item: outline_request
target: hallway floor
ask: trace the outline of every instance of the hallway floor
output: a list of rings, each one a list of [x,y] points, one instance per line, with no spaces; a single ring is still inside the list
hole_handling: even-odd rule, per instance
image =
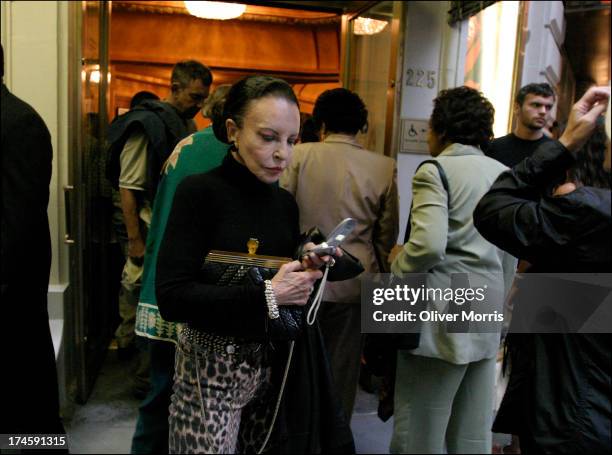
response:
[[[88,401],[84,406],[76,405],[72,419],[65,424],[69,439],[71,453],[129,453],[132,437],[136,423],[139,400],[132,397],[130,390],[130,381],[126,380],[128,364],[118,361],[116,351],[110,350]],[[355,438],[358,453],[388,453],[388,444],[392,430],[392,420],[385,423],[381,422],[376,415],[377,400],[375,396],[360,390],[356,401],[355,410],[351,424]]]
[[[89,400],[84,406],[76,405],[72,419],[65,424],[69,439],[70,453],[106,453],[110,454],[121,453],[129,453],[132,437],[136,422],[139,401],[131,396],[127,364],[118,360],[116,351],[110,350],[108,354]],[[388,453],[393,424],[391,419],[383,424],[376,415],[377,401],[376,396],[359,390],[351,423],[356,445],[357,453],[370,453],[379,454]],[[505,435],[495,435],[494,443],[506,443]]]
[[[70,421],[65,423],[71,453],[130,453],[131,440],[136,423],[139,401],[131,395],[128,363],[119,361],[116,350],[110,350],[107,355],[90,397],[85,405],[75,405],[74,413]]]

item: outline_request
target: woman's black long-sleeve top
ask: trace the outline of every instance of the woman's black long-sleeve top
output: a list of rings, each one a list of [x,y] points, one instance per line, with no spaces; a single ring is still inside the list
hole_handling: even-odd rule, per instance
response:
[[[560,197],[542,196],[551,182],[559,180],[576,160],[558,141],[549,141],[540,145],[534,154],[509,171],[501,174],[488,192],[481,200],[474,211],[474,225],[487,240],[518,258],[525,259],[534,266],[529,271],[548,272],[611,272],[612,245],[610,236],[611,216],[611,193],[609,189],[584,187]]]
[[[300,240],[298,208],[293,197],[286,191],[276,185],[263,183],[228,153],[220,167],[206,173],[187,177],[177,188],[158,258],[156,284],[156,291],[159,309],[163,319],[176,322],[187,322],[196,327],[244,337],[265,334],[267,311],[263,286],[242,286],[222,287],[203,283],[200,279],[200,272],[206,255],[211,249],[247,253],[247,240],[254,238],[260,242],[257,254],[288,257],[292,257]]]
[[[494,431],[512,432],[535,445],[534,449],[543,453],[609,453],[610,445],[611,390],[610,385],[611,364],[610,333],[543,334],[511,334],[507,338],[510,345],[513,370],[507,392],[497,415]],[[557,272],[576,273],[612,271],[612,249],[610,233],[612,223],[611,190],[602,188],[582,187],[561,197],[541,196],[550,182],[557,181],[574,162],[573,155],[558,142],[551,141],[540,145],[533,155],[500,176],[480,202],[474,213],[474,224],[486,239],[515,256],[528,260],[532,265],[529,272]],[[518,297],[514,312],[514,318],[521,309]],[[551,290],[551,296],[558,294],[559,290]],[[555,302],[553,297],[549,304],[554,308]],[[578,299],[576,307],[583,303]]]

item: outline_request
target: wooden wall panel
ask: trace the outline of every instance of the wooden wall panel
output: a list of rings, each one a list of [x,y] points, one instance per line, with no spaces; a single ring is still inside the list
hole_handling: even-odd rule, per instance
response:
[[[329,71],[338,74],[339,79],[340,67],[340,32],[339,27],[318,27],[316,30],[316,40],[318,59],[318,68],[322,71]]]
[[[136,11],[117,10],[112,13],[109,50],[111,63],[110,112],[111,119],[120,107],[127,108],[131,98],[137,91],[148,90],[164,99],[168,94],[171,69],[175,62],[186,59],[197,59],[210,67],[214,76],[213,90],[218,84],[232,83],[248,74],[264,73],[283,78],[293,85],[300,101],[302,112],[311,113],[314,101],[323,90],[339,86],[340,62],[339,58],[340,28],[338,23],[306,24],[282,23],[236,20],[223,21],[205,20],[186,15],[159,14]],[[198,114],[196,121],[199,127],[206,125],[206,121]]]
[[[205,20],[183,15],[168,15],[121,11],[113,14],[111,22],[110,59],[116,61],[161,63],[172,64],[179,60],[194,58],[202,61],[213,68],[232,68],[314,74],[337,76],[339,72],[339,28],[337,24],[310,25],[282,24],[232,20],[226,21]]]

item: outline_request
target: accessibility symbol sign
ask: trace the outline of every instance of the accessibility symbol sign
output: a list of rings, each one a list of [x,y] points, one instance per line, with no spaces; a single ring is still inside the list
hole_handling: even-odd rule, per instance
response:
[[[400,146],[400,153],[428,153],[428,148],[427,139],[429,128],[429,124],[428,120],[418,119],[402,119],[402,124]]]

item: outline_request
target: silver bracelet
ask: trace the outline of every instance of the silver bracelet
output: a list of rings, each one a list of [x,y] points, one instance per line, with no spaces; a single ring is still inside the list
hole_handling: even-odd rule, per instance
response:
[[[270,280],[264,280],[265,288],[265,296],[268,309],[268,315],[270,319],[274,319],[279,318],[280,314],[279,313],[278,305],[276,301],[276,297]]]

